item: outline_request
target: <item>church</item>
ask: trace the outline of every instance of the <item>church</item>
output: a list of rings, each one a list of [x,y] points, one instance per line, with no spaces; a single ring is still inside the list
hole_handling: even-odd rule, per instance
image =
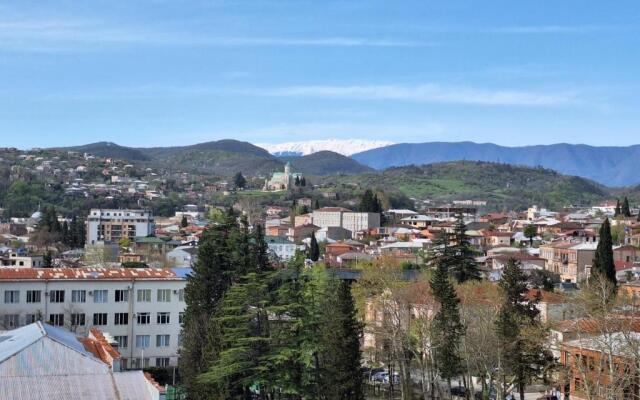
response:
[[[303,175],[300,173],[291,173],[291,166],[289,162],[287,162],[284,168],[284,172],[277,172],[273,174],[270,180],[265,180],[265,184],[262,190],[268,191],[283,190],[287,190],[295,186],[296,179],[299,181],[303,179]]]

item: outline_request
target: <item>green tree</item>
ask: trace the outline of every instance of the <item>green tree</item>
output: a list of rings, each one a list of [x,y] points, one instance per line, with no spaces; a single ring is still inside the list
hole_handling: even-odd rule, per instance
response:
[[[246,185],[246,180],[242,173],[238,172],[234,175],[233,179],[234,187],[238,189],[244,189]]]
[[[625,196],[623,200],[622,204],[620,208],[620,214],[625,217],[631,217],[631,212],[628,198]]]
[[[621,205],[619,199],[617,199],[616,204],[616,206],[614,212],[614,217],[616,217],[620,216],[622,212],[621,209]]]
[[[543,345],[546,334],[538,319],[539,311],[536,306],[537,300],[528,298],[527,280],[518,262],[512,258],[506,265],[499,285],[504,295],[504,299],[500,309],[496,323],[496,331],[501,345],[500,350],[500,360],[503,376],[511,376],[520,394],[520,399],[524,400],[524,392],[525,386],[541,373],[549,362],[545,354]]]
[[[466,232],[466,226],[462,214],[458,214],[454,227],[454,231],[452,236],[453,244],[450,248],[452,255],[451,263],[449,266],[449,272],[460,284],[470,280],[480,280],[480,274],[478,266],[475,260],[475,252],[471,245],[470,240]]]
[[[464,370],[459,348],[465,329],[461,322],[459,308],[459,300],[449,276],[448,265],[442,259],[437,262],[430,283],[431,290],[435,300],[439,303],[440,307],[434,317],[432,325],[433,347],[435,351],[435,364],[441,378],[446,380],[451,389],[451,379],[461,374]]]
[[[320,251],[318,243],[314,233],[312,233],[310,240],[309,257],[313,262],[318,261],[318,260],[320,256]]]
[[[184,216],[183,214],[180,225],[182,228],[186,228],[188,225],[188,220],[185,214]]]
[[[613,245],[610,222],[607,217],[603,223],[599,231],[599,239],[591,269],[591,277],[603,276],[613,285],[614,289],[617,285],[616,273],[613,255]]]
[[[528,238],[529,240],[530,247],[533,247],[533,240],[537,234],[537,228],[534,224],[530,224],[525,226],[523,232],[524,236]]]
[[[53,259],[52,254],[50,250],[49,250],[44,254],[43,259],[43,267],[46,268],[51,268],[53,265]]]

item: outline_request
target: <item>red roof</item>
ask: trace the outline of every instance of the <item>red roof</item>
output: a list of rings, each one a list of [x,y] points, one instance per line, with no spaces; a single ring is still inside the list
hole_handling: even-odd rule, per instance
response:
[[[172,280],[177,280],[181,279],[170,269],[146,268],[105,268],[86,267],[82,268],[0,268],[0,280],[77,280],[81,279],[92,280],[121,280],[142,279],[159,280],[157,279]]]

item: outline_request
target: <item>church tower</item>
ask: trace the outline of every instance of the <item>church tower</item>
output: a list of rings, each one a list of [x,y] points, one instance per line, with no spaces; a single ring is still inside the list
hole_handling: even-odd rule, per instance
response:
[[[291,176],[291,167],[290,162],[285,163],[284,172],[284,181],[285,189],[289,189],[292,185],[291,186],[292,181]]]

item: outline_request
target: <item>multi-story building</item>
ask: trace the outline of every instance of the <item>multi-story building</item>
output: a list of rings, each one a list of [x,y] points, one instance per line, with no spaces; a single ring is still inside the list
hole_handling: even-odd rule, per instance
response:
[[[10,253],[4,256],[0,255],[0,266],[4,267],[25,268],[36,268],[43,267],[44,261],[43,256],[39,255],[40,256],[33,255],[29,256],[20,254],[15,251],[11,251]]]
[[[182,317],[185,306],[184,291],[188,269],[116,268],[1,268],[0,272],[0,324],[3,329],[13,329],[42,319],[55,326],[61,326],[79,334],[87,333],[91,327],[95,327],[111,335],[116,339],[124,368],[138,368],[144,366],[169,366],[177,363]]]
[[[335,227],[341,227],[351,232],[353,237],[357,232],[379,227],[380,225],[380,213],[356,212],[340,207],[326,207],[316,210],[312,212],[312,224],[320,228]]]
[[[570,240],[561,240],[540,246],[540,257],[545,260],[545,269],[560,275],[561,281],[577,283],[585,279],[589,276],[598,243],[593,241],[577,242]]]
[[[276,236],[265,236],[265,242],[267,243],[269,251],[277,256],[279,260],[284,261],[288,261],[293,258],[298,250],[303,251],[306,247],[303,245],[299,245],[286,239],[282,237]]]
[[[87,244],[95,244],[99,242],[117,242],[123,237],[133,238],[137,236],[148,236],[154,233],[155,228],[153,214],[148,210],[112,209],[91,209],[87,221]]]

